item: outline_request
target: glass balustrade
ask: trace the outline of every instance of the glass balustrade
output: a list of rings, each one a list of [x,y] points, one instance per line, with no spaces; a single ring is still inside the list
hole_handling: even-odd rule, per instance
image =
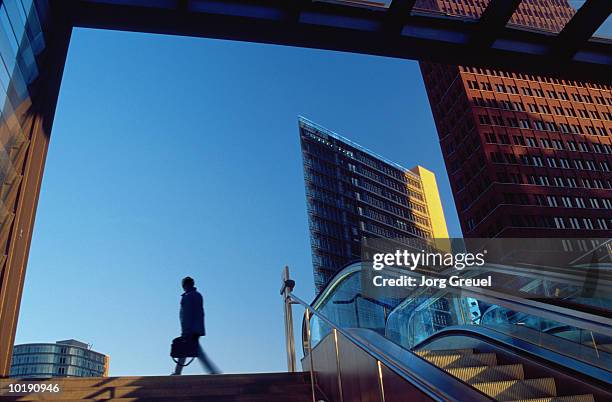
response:
[[[375,331],[400,346],[411,349],[442,330],[468,328],[484,328],[518,339],[607,370],[612,367],[612,325],[607,333],[598,332],[533,313],[505,307],[491,302],[491,298],[484,294],[480,298],[477,292],[463,292],[454,288],[416,287],[404,297],[373,297],[363,288],[364,270],[371,269],[367,264],[355,263],[344,269],[313,304],[314,308],[341,328],[365,328]],[[589,306],[597,305],[610,312],[610,293],[605,293],[610,284],[601,279],[597,291],[585,298],[581,293],[582,286],[566,278],[562,280],[544,279],[539,275],[527,275],[524,270],[518,275],[512,275],[512,268],[508,266],[503,274],[505,279],[495,294],[503,299],[503,291],[522,291],[523,296],[535,296],[537,303],[546,303],[542,295],[552,295],[551,302],[567,301]],[[330,332],[330,328],[313,316],[311,323],[313,347]],[[385,270],[379,273],[387,278],[396,278],[402,275],[420,277],[420,272]],[[487,271],[473,273],[474,277],[484,275]],[[503,270],[498,266],[494,266],[490,272]],[[554,306],[546,312],[556,311]]]

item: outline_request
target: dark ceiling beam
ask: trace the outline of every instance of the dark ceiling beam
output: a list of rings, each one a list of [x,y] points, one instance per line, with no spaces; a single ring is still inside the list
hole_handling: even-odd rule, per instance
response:
[[[577,12],[558,35],[555,43],[551,51],[551,54],[562,59],[571,59],[590,38],[612,13],[612,0],[588,0]]]
[[[491,0],[477,23],[478,27],[470,40],[471,44],[475,46],[485,47],[487,48],[491,46],[499,35],[506,27],[512,16],[514,14],[522,0]]]
[[[387,33],[393,35],[400,35],[405,22],[410,16],[416,2],[416,0],[393,0],[386,12],[386,17],[383,26],[383,30]]]
[[[410,2],[398,2],[391,11],[400,21],[393,36],[385,30],[385,24],[390,24],[386,10],[378,10],[321,2],[292,3],[298,7],[288,8],[286,0],[214,0],[193,2],[188,13],[172,9],[77,0],[51,0],[51,5],[62,5],[70,8],[73,26],[82,27],[193,36],[333,50],[460,65],[510,70],[518,72],[610,83],[612,79],[612,41],[588,41],[582,44],[575,59],[560,60],[549,55],[549,50],[557,36],[537,31],[504,27],[491,47],[470,46],[469,40],[479,28],[479,23],[456,18],[442,18],[428,14],[410,15]],[[291,15],[287,10],[295,10]]]
[[[291,23],[298,22],[302,11],[313,1],[311,0],[287,0],[287,14],[286,18],[287,22]]]

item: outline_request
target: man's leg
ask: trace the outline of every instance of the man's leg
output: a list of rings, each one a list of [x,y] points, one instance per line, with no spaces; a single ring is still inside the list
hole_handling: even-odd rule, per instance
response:
[[[198,358],[204,370],[210,374],[221,374],[220,370],[218,368],[208,357],[204,351],[199,343],[198,344]]]
[[[174,371],[173,375],[181,375],[186,359],[187,358],[179,358]]]

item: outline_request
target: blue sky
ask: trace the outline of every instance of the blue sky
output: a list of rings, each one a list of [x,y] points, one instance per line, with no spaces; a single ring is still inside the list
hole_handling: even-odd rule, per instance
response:
[[[77,29],[73,34],[56,116],[37,215],[17,335],[17,343],[78,339],[111,356],[111,375],[142,375],[169,374],[172,367],[168,354],[170,340],[179,334],[178,313],[181,277],[191,274],[205,297],[208,336],[202,342],[212,359],[227,373],[285,370],[283,319],[279,293],[281,268],[288,264],[297,282],[296,294],[311,300],[314,294],[297,118],[301,114],[409,168],[418,163],[436,172],[451,236],[461,235],[431,113],[417,63],[413,61],[286,47],[182,37]],[[201,370],[195,363],[184,372],[197,374]]]

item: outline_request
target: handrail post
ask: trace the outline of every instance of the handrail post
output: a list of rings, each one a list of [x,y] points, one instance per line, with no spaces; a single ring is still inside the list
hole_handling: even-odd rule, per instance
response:
[[[292,309],[292,304],[290,294],[296,283],[290,279],[288,266],[285,266],[282,273],[282,283],[281,294],[283,298],[284,310],[285,335],[286,341],[287,358],[288,372],[296,372],[296,361],[295,342]]]
[[[311,385],[312,401],[316,402],[315,382],[314,363],[312,350],[311,333],[311,316],[310,310],[306,307],[305,314],[306,330],[307,342],[307,346],[309,358],[309,369],[310,373]]]

